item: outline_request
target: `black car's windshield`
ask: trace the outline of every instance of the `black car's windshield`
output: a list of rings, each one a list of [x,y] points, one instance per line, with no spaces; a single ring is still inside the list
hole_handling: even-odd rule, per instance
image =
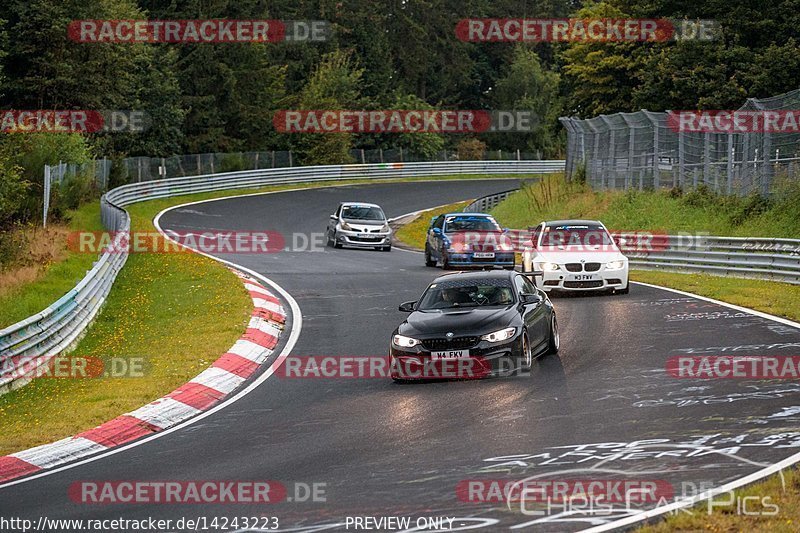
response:
[[[501,231],[501,229],[494,219],[488,217],[470,216],[452,216],[445,219],[445,232],[448,233],[464,231]]]
[[[364,220],[381,221],[385,220],[385,216],[383,212],[379,207],[369,206],[344,206],[342,209],[342,218],[354,220]]]
[[[598,224],[585,224],[583,225],[570,225],[548,226],[544,228],[541,244],[543,246],[597,246],[601,245],[605,246],[613,244],[613,240],[605,228]]]
[[[417,310],[429,310],[468,307],[493,306],[507,306],[514,303],[513,289],[511,283],[507,280],[486,279],[488,280],[455,280],[431,284],[422,297],[418,305]]]

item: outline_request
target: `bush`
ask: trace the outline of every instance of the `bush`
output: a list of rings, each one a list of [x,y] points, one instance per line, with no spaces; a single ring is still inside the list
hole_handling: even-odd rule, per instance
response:
[[[719,198],[717,194],[712,191],[707,185],[701,184],[695,189],[690,191],[683,196],[683,202],[687,205],[692,207],[703,208],[715,205],[719,202]]]
[[[66,212],[69,210],[75,210],[83,204],[100,197],[100,191],[92,175],[88,174],[80,174],[65,179],[60,186],[56,186],[52,187],[49,215],[53,220],[64,221],[67,217]]]
[[[128,183],[128,176],[126,175],[123,163],[123,156],[119,154],[110,157],[111,165],[110,172],[109,172],[107,188],[111,190],[124,184]]]
[[[766,198],[757,193],[753,193],[744,198],[736,198],[736,202],[730,202],[732,208],[729,217],[730,222],[732,226],[739,226],[751,219],[759,216],[769,210],[771,206],[771,202]]]
[[[229,153],[222,156],[219,166],[218,172],[233,172],[246,170],[247,166],[243,156],[241,153]]]
[[[585,184],[587,175],[586,174],[586,161],[581,161],[576,167],[573,173],[572,177],[572,181],[578,184]]]
[[[21,256],[23,251],[27,249],[27,240],[24,232],[20,231],[18,227],[9,227],[0,232],[0,271],[4,270],[18,261]]]
[[[478,139],[472,138],[461,140],[457,146],[458,161],[467,161],[482,160],[486,149],[486,144]]]

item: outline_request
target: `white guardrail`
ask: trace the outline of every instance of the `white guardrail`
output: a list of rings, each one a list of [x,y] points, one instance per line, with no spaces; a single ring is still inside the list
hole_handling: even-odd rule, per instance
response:
[[[102,253],[94,266],[72,290],[41,312],[13,325],[0,330],[0,394],[27,384],[39,367],[46,364],[52,357],[73,347],[101,308],[118,273],[126,262],[127,254],[119,251],[118,241],[125,239],[130,228],[130,219],[124,207],[134,203],[154,199],[213,191],[254,188],[278,184],[292,184],[359,179],[386,179],[467,174],[516,174],[525,175],[564,172],[564,160],[542,161],[517,161],[424,162],[279,168],[175,178],[124,185],[106,193],[101,200],[101,213],[103,224],[108,230],[117,232],[112,252]]]

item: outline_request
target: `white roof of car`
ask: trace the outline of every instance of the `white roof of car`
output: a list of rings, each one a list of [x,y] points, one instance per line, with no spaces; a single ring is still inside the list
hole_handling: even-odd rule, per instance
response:
[[[365,202],[357,202],[351,201],[349,202],[341,202],[342,207],[343,206],[355,206],[374,207],[380,207],[379,205],[371,203]]]

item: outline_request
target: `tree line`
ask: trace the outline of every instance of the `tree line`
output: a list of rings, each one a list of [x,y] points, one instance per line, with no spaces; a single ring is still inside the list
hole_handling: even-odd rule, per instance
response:
[[[43,164],[94,157],[157,156],[212,152],[293,150],[300,164],[347,162],[351,149],[396,148],[424,155],[478,140],[489,149],[518,150],[554,157],[564,155],[564,133],[556,119],[563,114],[584,117],[620,111],[739,107],[747,97],[765,97],[800,87],[800,13],[794,0],[713,0],[702,2],[679,0],[610,0],[603,2],[563,0],[281,0],[4,0],[0,18],[0,108],[11,109],[139,109],[148,112],[152,122],[145,133],[96,134],[81,136],[53,134],[0,134],[0,227],[10,221],[35,217]],[[284,109],[509,109],[533,111],[541,125],[531,133],[488,133],[475,135],[399,134],[281,134],[271,125],[274,112]],[[717,40],[646,43],[469,43],[456,38],[455,27],[462,18],[625,18],[716,19],[723,31]],[[332,25],[329,40],[310,43],[128,44],[75,42],[66,37],[69,22],[82,19],[221,19],[326,20]]]

